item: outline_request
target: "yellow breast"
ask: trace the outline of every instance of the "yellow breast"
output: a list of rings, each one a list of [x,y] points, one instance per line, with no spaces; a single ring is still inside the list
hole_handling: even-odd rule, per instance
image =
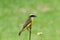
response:
[[[33,17],[31,17],[31,21],[33,22]]]

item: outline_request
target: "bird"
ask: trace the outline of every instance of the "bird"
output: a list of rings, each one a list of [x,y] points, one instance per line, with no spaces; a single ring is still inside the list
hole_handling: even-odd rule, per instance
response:
[[[23,26],[19,33],[19,37],[21,34],[21,33],[27,29],[30,31],[29,28],[30,30],[34,19],[35,16],[36,18],[36,15],[32,13],[31,13],[28,18],[27,20]]]

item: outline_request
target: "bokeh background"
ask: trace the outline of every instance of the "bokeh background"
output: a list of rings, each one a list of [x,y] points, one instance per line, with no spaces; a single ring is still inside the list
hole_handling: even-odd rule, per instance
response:
[[[23,32],[21,36],[18,36],[18,34],[22,27],[24,23],[28,17],[30,13],[33,13],[37,15],[36,19],[35,17],[34,19],[34,23],[32,27],[32,36],[31,40],[60,40],[60,0],[0,0],[0,40],[28,40],[29,35],[27,34],[29,34],[27,30]],[[40,35],[37,35],[38,32],[42,32],[44,34]]]

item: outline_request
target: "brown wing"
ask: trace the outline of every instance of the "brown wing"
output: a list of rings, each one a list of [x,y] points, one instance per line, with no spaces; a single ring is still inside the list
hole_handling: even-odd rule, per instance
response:
[[[29,18],[25,23],[23,26],[23,30],[30,22],[31,24],[31,19]]]
[[[20,36],[22,32],[25,28],[25,26],[26,28],[28,24],[31,23],[31,19],[29,18],[25,23],[23,26],[22,30],[19,32],[19,34]],[[31,26],[31,25],[30,24],[30,26]]]

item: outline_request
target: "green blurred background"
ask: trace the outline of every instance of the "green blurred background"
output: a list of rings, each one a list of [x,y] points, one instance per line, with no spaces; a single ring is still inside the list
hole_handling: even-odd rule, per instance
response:
[[[27,30],[23,32],[21,36],[18,36],[18,34],[22,27],[24,23],[28,17],[30,13],[34,13],[38,16],[34,19],[34,23],[32,27],[32,36],[31,40],[60,40],[60,0],[0,0],[0,40],[28,40],[28,31]],[[37,35],[38,32],[43,32],[43,34],[41,35]]]

